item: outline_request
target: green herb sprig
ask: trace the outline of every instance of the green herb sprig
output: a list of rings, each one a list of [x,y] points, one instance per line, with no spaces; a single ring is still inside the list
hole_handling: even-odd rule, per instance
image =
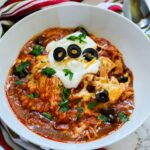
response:
[[[53,68],[45,67],[47,68],[42,69],[41,73],[47,76],[48,77],[50,77],[56,73],[56,72]]]
[[[66,77],[67,75],[69,78],[69,80],[72,80],[74,74],[73,73],[70,69],[63,69],[63,71]]]
[[[43,112],[42,115],[49,120],[52,120],[53,119],[52,115],[46,112]]]
[[[60,103],[59,104],[61,113],[62,112],[67,112],[69,109],[68,102],[68,98],[70,94],[70,90],[65,88],[64,88],[62,92],[62,99]]]
[[[85,43],[84,44],[86,43],[85,39],[87,35],[85,34],[87,33],[83,32],[78,36],[74,36],[74,35],[68,37],[67,40],[75,41],[78,40],[80,44],[81,43]]]
[[[15,81],[15,85],[17,86],[22,84],[24,82],[20,80],[16,80],[18,81]]]
[[[108,120],[108,118],[104,115],[100,114],[97,118],[99,120],[103,120],[101,121],[107,122]]]
[[[124,123],[128,121],[129,119],[127,115],[123,112],[122,111],[118,113],[118,116],[122,123],[123,122]]]
[[[44,50],[44,47],[40,45],[35,45],[32,49],[30,53],[32,55],[37,56],[41,55]]]
[[[83,108],[82,107],[78,107],[77,110],[78,111],[76,117],[78,122],[79,119],[80,121],[81,113],[83,112]]]
[[[93,102],[88,103],[88,108],[91,109],[95,108],[97,104],[97,101],[93,101]]]
[[[39,98],[39,97],[38,93],[34,92],[35,93],[28,94],[27,96],[32,99],[35,98]]]
[[[30,66],[30,62],[28,60],[24,62],[21,62],[15,69],[14,74],[19,76],[21,78],[27,77],[26,76],[28,73],[28,67]]]

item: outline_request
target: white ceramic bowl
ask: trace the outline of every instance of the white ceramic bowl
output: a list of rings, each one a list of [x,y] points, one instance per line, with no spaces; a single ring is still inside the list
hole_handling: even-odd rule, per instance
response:
[[[69,3],[49,8],[35,13],[25,18],[12,27],[4,36],[0,41],[0,107],[0,116],[2,119],[9,127],[23,138],[42,147],[49,148],[57,149],[74,150],[76,149],[81,150],[93,149],[103,147],[111,144],[118,141],[137,129],[144,121],[149,114],[150,110],[150,76],[150,42],[138,27],[123,17],[115,13],[97,8],[96,7],[82,4],[78,4],[74,3],[70,4]],[[34,133],[25,127],[16,117],[9,105],[5,95],[4,86],[9,69],[15,60],[22,46],[34,35],[40,32],[49,27],[75,27],[80,25],[83,25],[88,31],[94,33],[95,35],[103,37],[107,39],[117,46],[122,53],[126,64],[133,71],[134,77],[135,101],[135,109],[133,114],[131,120],[118,130],[105,137],[101,139],[86,143],[78,144],[62,143],[46,139]]]

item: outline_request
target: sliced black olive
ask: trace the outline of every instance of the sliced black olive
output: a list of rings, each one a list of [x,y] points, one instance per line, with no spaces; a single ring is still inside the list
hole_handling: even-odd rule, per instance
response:
[[[62,47],[57,47],[54,51],[53,56],[56,61],[62,61],[66,56],[66,52],[64,48]]]
[[[115,115],[111,114],[109,114],[108,118],[108,122],[113,123],[115,123],[117,121],[117,117]]]
[[[107,117],[107,122],[114,123],[117,121],[117,116],[115,115],[115,111],[112,107],[111,109],[101,109],[100,112],[101,114]]]
[[[99,52],[103,49],[99,46],[98,45],[96,50]]]
[[[124,76],[122,76],[118,78],[118,80],[120,83],[124,83],[128,81],[128,77]]]
[[[95,49],[91,48],[88,48],[83,51],[83,56],[84,56],[86,60],[90,61],[94,58],[96,58],[94,57],[98,58],[98,53]]]
[[[88,92],[92,93],[93,92],[95,91],[95,87],[91,85],[88,85],[87,88]]]
[[[89,34],[86,29],[81,26],[78,27],[74,30],[79,31],[86,34],[86,35],[90,35]]]
[[[72,44],[67,48],[67,51],[68,55],[72,58],[76,58],[80,56],[81,54],[81,49],[78,45]]]
[[[108,91],[104,89],[103,91],[100,91],[96,93],[96,101],[102,103],[108,102],[109,100],[109,95]]]

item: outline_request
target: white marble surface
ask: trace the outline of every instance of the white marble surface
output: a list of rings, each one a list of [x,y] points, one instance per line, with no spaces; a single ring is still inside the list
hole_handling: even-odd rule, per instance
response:
[[[114,144],[108,147],[107,146],[108,150],[150,150],[150,116],[141,127],[134,133],[117,143]]]
[[[134,133],[122,140],[117,143],[114,144],[106,148],[109,150],[150,150],[150,116],[143,125]],[[100,3],[101,2],[103,2],[103,0],[84,0],[84,3],[87,3],[92,5],[96,5]],[[150,1],[150,0],[146,0],[149,1]]]

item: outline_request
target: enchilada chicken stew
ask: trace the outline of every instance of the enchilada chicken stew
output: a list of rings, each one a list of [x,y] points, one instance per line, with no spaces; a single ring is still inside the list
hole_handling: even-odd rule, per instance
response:
[[[97,37],[93,34],[89,33],[82,27],[74,28],[50,28],[35,36],[28,41],[22,48],[14,64],[11,68],[6,82],[5,89],[9,104],[19,120],[28,128],[34,132],[46,138],[62,142],[87,142],[101,138],[116,130],[129,120],[134,108],[133,74],[123,61],[123,57],[116,47],[107,40],[101,37]]]

